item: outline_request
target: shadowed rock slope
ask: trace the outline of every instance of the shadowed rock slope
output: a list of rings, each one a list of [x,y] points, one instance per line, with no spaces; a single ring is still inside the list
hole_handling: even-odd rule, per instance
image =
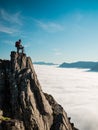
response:
[[[10,61],[6,60],[0,60],[0,130],[78,130],[74,127],[74,123],[70,123],[70,119],[68,118],[66,113],[60,105],[56,102],[52,96],[45,93],[44,94],[42,90],[36,74],[31,60],[30,57],[26,57],[26,54],[19,53],[19,54],[15,52],[11,52],[11,59]]]

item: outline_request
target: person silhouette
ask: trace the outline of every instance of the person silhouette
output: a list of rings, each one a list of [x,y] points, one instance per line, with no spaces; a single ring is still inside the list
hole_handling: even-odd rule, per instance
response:
[[[22,50],[22,53],[24,53],[24,48],[21,43],[21,39],[19,39],[19,40],[15,42],[15,46],[17,49],[17,53],[19,53],[19,50]]]

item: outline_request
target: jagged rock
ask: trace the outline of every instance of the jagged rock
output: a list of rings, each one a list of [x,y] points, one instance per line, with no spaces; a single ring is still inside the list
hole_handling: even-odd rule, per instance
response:
[[[26,57],[26,54],[21,53],[11,52],[11,60],[9,61],[4,61],[0,60],[0,71],[2,71],[2,73],[1,77],[3,77],[1,81],[5,82],[0,87],[0,93],[2,92],[1,90],[3,90],[3,95],[4,95],[1,99],[0,105],[0,109],[3,110],[3,115],[11,118],[7,121],[1,121],[1,123],[0,127],[4,130],[77,130],[67,117],[67,115],[63,108],[56,102],[52,96],[45,93],[44,94],[42,90],[36,74],[30,57]]]
[[[1,129],[0,130],[25,130],[24,126],[22,121],[16,120],[12,119],[14,120],[5,121],[2,121],[1,125]]]
[[[0,111],[0,116],[4,115],[3,114],[3,111],[1,109]]]

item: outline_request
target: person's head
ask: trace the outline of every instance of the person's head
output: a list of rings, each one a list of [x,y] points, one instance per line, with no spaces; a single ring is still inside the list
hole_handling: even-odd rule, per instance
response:
[[[20,44],[21,43],[21,39],[19,39]]]

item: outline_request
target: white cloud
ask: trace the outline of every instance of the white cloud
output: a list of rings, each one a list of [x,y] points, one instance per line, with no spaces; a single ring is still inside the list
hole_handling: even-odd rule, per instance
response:
[[[54,50],[53,48],[54,55],[58,56],[62,55],[62,53],[59,49],[55,48]]]
[[[3,43],[10,45],[14,46],[12,45],[16,44],[12,41],[8,40],[4,40]]]
[[[62,53],[60,52],[55,52],[55,55],[58,56],[62,55]]]
[[[27,43],[23,46],[26,48],[30,47],[30,43]]]
[[[44,91],[45,92],[47,92],[53,95],[53,96],[58,103],[61,104],[67,113],[71,118],[71,122],[72,122],[76,125],[74,126],[78,128],[81,130],[98,130],[98,73],[88,72],[86,70],[82,69],[75,69],[60,68],[53,66],[46,66],[34,65],[37,75]]]
[[[8,34],[12,34],[17,32],[17,29],[15,28],[8,27],[1,24],[0,25],[0,32],[7,33]]]
[[[1,33],[5,33],[11,35],[15,35],[21,33],[20,29],[19,28],[21,27],[22,23],[20,12],[17,12],[13,14],[9,13],[5,10],[4,9],[0,9],[0,31]]]
[[[75,18],[77,22],[81,22],[82,19],[83,21],[84,15],[82,13],[78,12],[76,13],[75,13],[73,17]]]
[[[34,20],[39,27],[48,32],[54,32],[63,31],[64,30],[63,26],[57,23],[53,22],[43,22],[39,20],[34,19]]]
[[[10,23],[19,24],[17,25],[22,25],[21,17],[20,12],[18,12],[14,14],[9,13],[6,11],[2,9],[1,8],[0,13],[2,20],[6,21]]]

